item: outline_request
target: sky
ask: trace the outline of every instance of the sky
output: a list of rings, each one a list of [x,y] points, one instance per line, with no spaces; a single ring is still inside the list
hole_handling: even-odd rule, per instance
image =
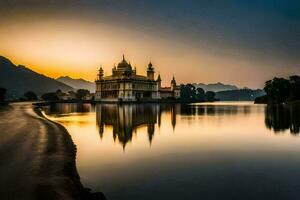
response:
[[[24,65],[38,72],[54,78],[67,75],[76,78],[82,78],[92,81],[96,78],[98,67],[103,66],[106,75],[111,75],[111,68],[121,60],[123,52],[128,61],[137,68],[138,74],[145,74],[147,65],[151,60],[157,73],[161,75],[164,85],[168,85],[174,75],[178,83],[209,83],[220,82],[237,85],[241,87],[259,88],[263,86],[265,81],[276,76],[281,76],[285,77],[300,73],[300,2],[295,0],[161,0],[0,0],[0,54],[10,59],[16,64]]]

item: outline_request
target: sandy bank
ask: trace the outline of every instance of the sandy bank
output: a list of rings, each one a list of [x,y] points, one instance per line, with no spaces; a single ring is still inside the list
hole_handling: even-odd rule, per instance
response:
[[[80,182],[80,178],[76,169],[76,148],[70,136],[64,127],[43,117],[39,109],[34,107],[28,103],[14,104],[0,108],[0,175],[1,179],[0,186],[0,198],[3,199],[105,199],[101,193],[91,194],[88,190],[84,188]]]

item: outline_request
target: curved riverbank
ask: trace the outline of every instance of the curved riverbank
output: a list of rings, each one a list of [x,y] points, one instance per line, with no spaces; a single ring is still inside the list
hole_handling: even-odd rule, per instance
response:
[[[21,103],[11,105],[0,109],[0,115],[1,119],[0,124],[1,135],[0,146],[0,175],[1,179],[0,188],[1,199],[81,199],[106,199],[102,193],[92,193],[82,185],[76,167],[76,147],[66,129],[62,126],[45,118],[42,114],[39,108],[35,107],[28,103]]]

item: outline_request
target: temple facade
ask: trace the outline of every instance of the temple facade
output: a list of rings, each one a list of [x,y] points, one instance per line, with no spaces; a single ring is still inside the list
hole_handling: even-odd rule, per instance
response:
[[[161,88],[161,79],[159,74],[156,80],[154,68],[151,62],[147,66],[147,76],[138,75],[135,68],[131,66],[130,62],[127,62],[123,54],[123,60],[116,66],[112,67],[112,74],[108,76],[104,76],[104,72],[101,66],[96,80],[96,90],[95,99],[96,101],[113,102],[125,102],[148,101],[155,101],[164,98],[180,98],[180,92],[179,88],[176,84],[175,77],[171,82],[171,87],[165,88]]]

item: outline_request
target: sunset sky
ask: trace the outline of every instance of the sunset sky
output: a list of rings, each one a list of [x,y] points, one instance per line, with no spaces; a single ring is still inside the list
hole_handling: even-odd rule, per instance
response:
[[[22,64],[38,72],[55,78],[63,75],[90,80],[94,80],[99,66],[103,66],[106,75],[110,75],[112,66],[120,61],[123,53],[130,62],[137,67],[138,73],[145,74],[146,65],[151,60],[154,65],[156,72],[160,72],[164,84],[169,84],[171,77],[175,76],[178,83],[197,82],[207,83],[220,82],[255,88],[263,86],[264,81],[275,76],[287,76],[300,73],[300,2],[296,0],[264,0],[161,0],[13,0],[0,0],[0,54],[10,59],[16,64]]]

